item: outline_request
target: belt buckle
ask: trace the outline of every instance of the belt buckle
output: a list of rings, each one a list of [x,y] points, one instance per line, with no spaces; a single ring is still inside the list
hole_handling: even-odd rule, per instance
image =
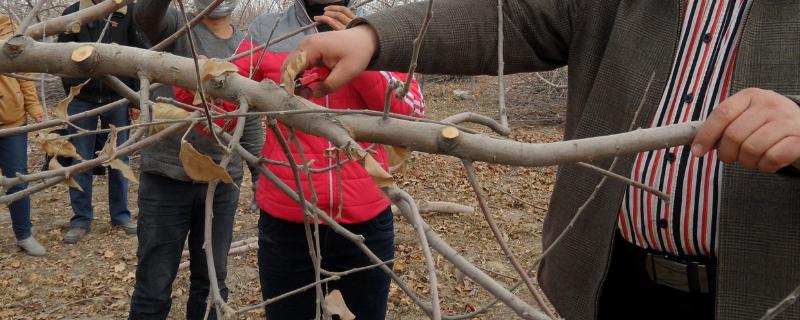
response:
[[[707,269],[705,265],[694,262],[684,263],[670,259],[664,256],[647,253],[645,266],[650,280],[657,284],[662,285],[685,292],[692,292],[709,293],[709,281]]]

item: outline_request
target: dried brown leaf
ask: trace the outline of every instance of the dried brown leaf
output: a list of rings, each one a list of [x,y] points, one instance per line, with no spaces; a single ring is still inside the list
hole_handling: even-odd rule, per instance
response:
[[[203,81],[214,78],[218,77],[224,74],[234,72],[232,73],[238,72],[238,68],[233,64],[229,62],[221,60],[205,60],[202,69],[201,73]]]
[[[107,141],[102,149],[101,154],[104,155],[110,159],[114,158],[116,154],[117,144],[117,139],[118,131],[115,125],[110,125],[110,130]]]
[[[194,94],[192,104],[194,106],[201,105],[203,101],[199,91],[194,91]]]
[[[298,52],[290,57],[284,62],[285,68],[282,72],[281,79],[281,84],[289,95],[294,95],[294,81],[297,76],[302,69],[306,66],[307,60],[306,52],[300,49]]]
[[[374,159],[371,154],[367,154],[363,159],[363,165],[367,172],[372,178],[375,183],[381,188],[390,186],[394,183],[391,175],[383,169],[379,162]]]
[[[189,143],[183,140],[182,142],[179,156],[185,171],[188,176],[195,181],[204,182],[210,182],[216,180],[220,180],[225,183],[231,183],[234,181],[223,167],[217,164],[209,157],[199,152]]]
[[[119,159],[114,159],[108,163],[108,166],[112,168],[120,171],[124,177],[130,181],[139,184],[138,178],[129,165],[125,163]]]
[[[349,310],[346,304],[340,291],[338,290],[334,290],[327,295],[326,296],[323,305],[323,309],[328,316],[336,315],[342,320],[351,320],[355,319],[355,315]]]
[[[78,154],[74,145],[65,138],[56,133],[41,133],[34,136],[33,140],[41,144],[42,149],[50,156],[61,156],[70,157],[82,160],[82,157]]]
[[[80,186],[73,178],[69,177],[62,182],[65,184],[70,187],[78,190],[82,192],[83,192],[83,190]],[[48,169],[51,170],[55,170],[63,168],[59,162],[58,162],[56,157],[52,157],[48,164]]]
[[[82,88],[91,80],[87,79],[86,81],[78,85],[71,87],[68,94],[64,99],[60,100],[54,108],[54,113],[56,118],[62,120],[66,121],[68,118],[68,112],[67,110],[69,105],[74,98],[76,96],[80,93]]]
[[[383,146],[387,153],[388,157],[389,173],[393,173],[402,172],[405,168],[405,164],[409,157],[409,152],[408,148],[399,146],[383,145]]]
[[[153,120],[173,120],[184,119],[188,117],[190,113],[183,109],[175,106],[171,104],[158,102],[153,104],[151,109],[152,111]],[[154,134],[168,127],[168,124],[160,124],[158,125],[154,125],[150,127],[150,135]]]

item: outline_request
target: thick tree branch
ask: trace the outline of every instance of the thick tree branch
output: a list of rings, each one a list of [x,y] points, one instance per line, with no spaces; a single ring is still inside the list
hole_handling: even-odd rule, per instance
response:
[[[507,258],[524,282],[532,295],[541,309],[545,311],[550,318],[557,318],[555,314],[548,308],[547,304],[542,296],[536,289],[531,279],[526,271],[522,267],[504,239],[500,230],[493,218],[489,209],[486,198],[481,187],[474,168],[471,161],[462,160],[466,173],[467,177],[475,193],[481,210],[496,240]]]
[[[25,31],[25,34],[35,39],[39,39],[45,36],[56,35],[62,33],[78,33],[82,25],[95,20],[101,20],[118,9],[131,3],[134,0],[106,0],[102,2],[74,13],[49,19],[33,25]]]
[[[545,144],[533,144],[497,139],[482,135],[459,132],[448,138],[440,133],[448,128],[442,125],[366,116],[328,116],[315,114],[311,115],[290,115],[274,116],[281,122],[313,135],[324,136],[350,153],[358,149],[355,140],[409,147],[422,152],[451,155],[465,159],[517,166],[544,166],[593,160],[686,144],[692,140],[701,122],[693,122],[599,137]],[[91,75],[111,74],[122,76],[134,76],[140,70],[149,75],[154,82],[168,83],[191,89],[196,89],[193,71],[192,60],[167,54],[114,45],[97,44],[93,53],[98,56]],[[0,58],[0,72],[28,71],[65,74],[74,76],[85,75],[85,71],[69,60],[69,52],[77,48],[77,44],[58,44],[38,43],[23,37],[16,37],[2,43],[4,53]],[[227,74],[215,79],[206,80],[203,84],[211,95],[234,101],[239,94],[246,96],[252,107],[262,111],[312,110],[323,108],[298,97],[291,97],[280,87],[269,81],[258,83],[236,74]]]

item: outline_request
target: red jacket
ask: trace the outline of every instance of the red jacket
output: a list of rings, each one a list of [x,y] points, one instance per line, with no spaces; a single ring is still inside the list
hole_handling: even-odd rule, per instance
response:
[[[332,170],[321,173],[312,173],[313,188],[317,196],[317,206],[341,223],[352,224],[370,220],[388,207],[390,202],[359,163],[353,161],[343,165],[340,172]],[[385,93],[391,78],[406,81],[406,74],[380,71],[367,71],[335,92],[324,97],[311,99],[316,104],[333,109],[366,109],[383,111]],[[303,222],[304,216],[298,203],[287,196],[267,179],[262,177],[259,181],[256,196],[256,200],[261,209],[278,218],[295,222]],[[336,159],[327,157],[323,154],[325,150],[333,146],[327,139],[296,131],[298,139],[302,145],[306,162],[313,161],[312,168],[323,168],[335,165]],[[392,96],[390,113],[423,117],[424,109],[423,97],[416,81],[412,81],[412,86],[407,96],[401,100]],[[262,60],[261,65],[256,68],[252,78],[257,81],[268,79],[280,84],[280,67],[289,52],[275,52],[267,51]],[[287,158],[271,130],[267,129],[266,139],[262,153],[265,158],[276,161],[287,162]],[[265,164],[268,168],[295,191],[296,185],[291,168],[283,165]],[[243,76],[249,76],[251,63],[257,63],[263,51],[257,51],[251,56],[234,61]],[[376,145],[373,157],[386,168],[387,156],[382,146]],[[302,173],[301,178],[303,192],[307,201],[311,199],[310,185],[306,175]],[[238,52],[249,50],[255,44],[246,38],[238,48]],[[296,161],[300,162],[300,157],[294,145],[290,142],[290,148]],[[279,128],[288,139],[289,135],[286,127],[279,123]],[[361,143],[362,147],[367,148],[370,143]],[[337,216],[341,205],[341,216]],[[347,158],[342,154],[342,162]]]

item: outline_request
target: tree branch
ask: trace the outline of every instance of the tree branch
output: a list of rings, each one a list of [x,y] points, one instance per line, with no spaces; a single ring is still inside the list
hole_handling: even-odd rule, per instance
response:
[[[33,25],[25,31],[25,35],[38,39],[47,36],[56,35],[62,33],[79,33],[82,25],[95,20],[101,20],[110,14],[124,6],[126,6],[134,0],[105,0],[105,1],[70,14],[49,19]]]

